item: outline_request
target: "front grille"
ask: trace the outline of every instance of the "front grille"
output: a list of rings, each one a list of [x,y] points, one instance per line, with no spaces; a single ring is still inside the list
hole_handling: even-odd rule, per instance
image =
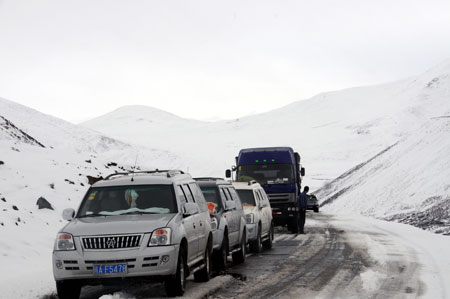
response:
[[[270,202],[281,201],[289,201],[290,197],[290,194],[268,194],[269,200]]]
[[[88,237],[82,238],[82,242],[85,249],[115,249],[130,248],[139,247],[141,239],[141,235],[127,235],[123,236],[110,236],[92,237]]]

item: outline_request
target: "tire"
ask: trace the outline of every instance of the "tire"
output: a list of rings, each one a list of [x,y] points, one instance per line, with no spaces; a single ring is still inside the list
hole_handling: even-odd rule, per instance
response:
[[[70,280],[66,280],[64,281],[57,281],[56,283],[57,293],[59,298],[62,299],[79,299],[81,291],[81,285],[79,282]]]
[[[213,266],[215,271],[226,271],[227,267],[228,246],[228,238],[224,235],[222,243],[220,250],[214,253],[213,258]]]
[[[261,227],[259,224],[258,227],[257,239],[251,242],[250,245],[250,251],[254,253],[258,253],[258,254],[262,251],[261,236]]]
[[[212,263],[211,258],[210,247],[211,246],[207,245],[205,251],[204,259],[205,267],[202,269],[194,273],[194,281],[199,282],[206,282],[210,280],[211,276],[211,269]]]
[[[245,233],[242,237],[240,247],[240,249],[232,254],[233,263],[238,264],[244,263],[245,262],[246,254],[246,236]]]
[[[180,248],[178,259],[177,266],[176,274],[165,281],[165,288],[167,295],[171,297],[178,296],[183,296],[185,291],[186,283],[186,267],[185,254],[183,248]]]
[[[274,226],[272,222],[271,224],[268,235],[268,239],[263,242],[263,245],[265,249],[271,249],[272,247],[274,236]]]
[[[314,212],[317,213],[319,212],[319,207],[314,207]]]

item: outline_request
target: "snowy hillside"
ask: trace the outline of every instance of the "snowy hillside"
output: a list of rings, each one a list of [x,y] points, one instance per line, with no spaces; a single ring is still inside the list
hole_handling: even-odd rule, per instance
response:
[[[390,146],[395,145],[390,151],[369,163],[370,165],[392,153],[396,153],[391,163],[376,167],[367,165],[371,172],[377,172],[379,179],[363,174],[362,169],[351,176],[358,184],[348,179],[344,183],[335,181],[320,192],[321,199],[325,200],[347,185],[353,185],[352,192],[346,192],[330,209],[348,209],[368,215],[383,217],[388,214],[418,211],[431,202],[429,198],[445,200],[449,189],[445,174],[440,168],[450,163],[447,132],[445,123],[450,112],[450,60],[418,76],[383,85],[356,88],[320,94],[308,100],[296,102],[285,107],[263,114],[232,120],[217,122],[197,122],[176,117],[175,125],[160,121],[160,112],[151,108],[128,106],[82,124],[119,140],[132,141],[146,146],[172,150],[186,159],[193,174],[223,176],[223,170],[233,165],[235,156],[241,147],[289,145],[299,151],[307,171],[306,184],[318,189],[351,168],[370,159]],[[379,195],[389,202],[380,208]],[[355,198],[359,198],[359,204],[355,204]]]
[[[379,218],[398,221],[441,233],[450,235],[450,178],[450,111],[435,117],[409,136],[401,140],[366,162],[347,172],[317,192],[318,197],[322,199],[325,210],[332,212],[355,212]]]
[[[155,148],[172,150],[186,158],[192,171],[201,175],[209,175],[222,176],[224,170],[234,163],[234,158],[241,147],[290,145],[300,152],[307,171],[306,182],[315,189],[354,166],[368,159],[388,146],[393,144],[418,128],[430,118],[440,115],[442,111],[450,107],[447,91],[449,87],[450,60],[422,75],[383,85],[356,88],[320,94],[308,100],[296,102],[285,107],[263,114],[232,120],[217,122],[197,122],[176,117],[176,122],[172,123],[160,121],[162,112],[154,109],[137,106],[124,107],[111,113],[85,123],[83,125],[118,139],[137,143]]]
[[[102,175],[133,168],[138,153],[138,165],[142,168],[181,167],[179,158],[169,152],[152,150],[139,146],[130,145],[102,135],[85,128],[79,127],[12,102],[0,98],[0,262],[5,272],[12,277],[25,275],[17,270],[28,266],[31,275],[34,271],[41,272],[44,264],[47,276],[51,276],[51,253],[56,232],[63,226],[61,215],[63,209],[70,207],[76,209],[88,187],[87,175],[94,176]],[[37,204],[38,198],[44,198],[50,203],[53,209],[39,209]],[[41,285],[39,279],[36,279],[36,288],[53,288],[52,282]],[[9,287],[1,284],[1,290]],[[23,298],[19,294],[14,298]]]

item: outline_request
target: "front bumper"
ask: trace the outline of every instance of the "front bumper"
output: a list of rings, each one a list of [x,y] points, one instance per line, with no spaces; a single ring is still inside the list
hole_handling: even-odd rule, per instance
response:
[[[54,251],[52,260],[54,277],[56,281],[72,279],[89,280],[116,278],[128,278],[150,276],[165,276],[174,275],[176,271],[179,249],[179,245],[161,246],[150,247],[142,246],[140,248],[128,249],[100,250],[82,250],[79,241],[77,250],[71,251]],[[98,264],[127,264],[127,269],[126,273],[122,273],[103,275],[94,274],[93,266]],[[163,263],[163,257],[164,257],[169,260]],[[61,265],[58,268],[57,264]]]

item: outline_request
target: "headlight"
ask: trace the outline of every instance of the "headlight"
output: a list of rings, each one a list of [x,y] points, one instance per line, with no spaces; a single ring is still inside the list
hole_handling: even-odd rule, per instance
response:
[[[249,224],[254,223],[254,214],[252,213],[247,214],[245,215],[246,223]]]
[[[169,228],[161,228],[154,231],[153,232],[149,241],[148,246],[153,246],[170,245],[171,241],[171,229]]]
[[[56,250],[64,251],[71,250],[75,250],[75,246],[73,237],[71,234],[65,233],[58,233],[56,243]]]
[[[211,217],[211,228],[212,230],[216,230],[218,226],[218,222],[216,218],[215,217]]]

